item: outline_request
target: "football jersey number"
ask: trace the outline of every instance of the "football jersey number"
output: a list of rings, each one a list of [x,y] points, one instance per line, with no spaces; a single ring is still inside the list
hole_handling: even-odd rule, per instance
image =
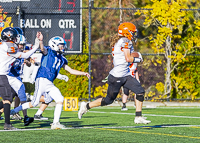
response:
[[[129,43],[127,42],[125,42],[125,44],[124,48],[128,49],[128,47]]]
[[[11,47],[11,53],[15,53],[15,48],[13,47]]]
[[[53,64],[53,68],[59,69],[58,68],[60,65],[60,60],[56,57],[55,56],[55,60]]]

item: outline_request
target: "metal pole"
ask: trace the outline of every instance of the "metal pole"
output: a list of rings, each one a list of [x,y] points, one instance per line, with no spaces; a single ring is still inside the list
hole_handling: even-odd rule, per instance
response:
[[[21,13],[20,10],[20,6],[17,6],[17,11],[16,15],[18,15],[18,27],[20,27],[20,17]]]
[[[91,9],[93,6],[93,0],[89,0],[89,32],[88,36],[89,40],[89,74],[91,75]],[[91,101],[91,77],[89,79],[89,99],[87,100]]]

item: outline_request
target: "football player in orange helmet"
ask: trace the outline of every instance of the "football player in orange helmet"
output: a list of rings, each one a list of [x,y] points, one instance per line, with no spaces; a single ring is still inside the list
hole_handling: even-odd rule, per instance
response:
[[[137,34],[137,30],[135,25],[129,22],[125,22],[121,24],[120,24],[118,28],[118,35],[121,36],[127,37],[129,40],[134,41],[136,40]]]
[[[133,24],[129,22],[125,22],[121,24],[120,24],[118,28],[118,33],[113,36],[111,43],[113,59],[113,62],[114,68],[109,72],[108,81],[109,86],[108,87],[107,96],[102,98],[98,98],[98,99],[92,102],[88,103],[82,102],[78,114],[78,118],[81,119],[83,114],[87,112],[90,109],[99,106],[103,106],[108,105],[113,103],[113,102],[116,98],[121,88],[122,87],[126,88],[132,91],[136,94],[136,100],[137,98],[139,104],[136,104],[136,116],[134,122],[138,124],[138,123],[147,124],[151,122],[152,121],[147,120],[143,117],[142,116],[142,102],[143,104],[145,90],[144,89],[138,81],[134,78],[132,78],[131,73],[129,67],[130,63],[138,63],[143,61],[141,54],[138,51],[139,57],[137,57],[131,56],[131,54],[134,50],[132,41],[134,41],[136,37],[136,34],[137,30],[134,24]]]

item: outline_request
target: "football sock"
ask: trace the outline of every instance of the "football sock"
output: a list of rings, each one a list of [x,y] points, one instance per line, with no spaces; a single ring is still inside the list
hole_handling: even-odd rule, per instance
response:
[[[38,109],[38,110],[35,115],[40,115],[44,112],[42,110]]]
[[[14,107],[15,108],[19,106],[20,102],[19,98],[17,98],[19,97],[15,98],[15,102]]]
[[[4,108],[3,107],[3,102],[1,100],[0,105],[0,109]]]
[[[136,116],[142,116],[142,112],[140,111],[138,112],[136,112]]]
[[[55,110],[54,113],[54,118],[53,123],[55,123],[59,122],[60,117],[62,110],[62,106],[64,105],[60,104],[56,104]]]
[[[4,111],[5,123],[10,124],[10,104],[6,103],[4,105],[3,103]]]
[[[90,109],[89,104],[88,102],[86,105],[86,108],[89,110]]]
[[[123,103],[123,107],[126,107],[126,103]]]

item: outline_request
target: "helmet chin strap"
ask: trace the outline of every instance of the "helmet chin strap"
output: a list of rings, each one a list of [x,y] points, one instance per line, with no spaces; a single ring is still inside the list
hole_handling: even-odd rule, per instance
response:
[[[59,49],[59,51],[57,51],[57,53],[62,54],[63,52],[63,51]]]

